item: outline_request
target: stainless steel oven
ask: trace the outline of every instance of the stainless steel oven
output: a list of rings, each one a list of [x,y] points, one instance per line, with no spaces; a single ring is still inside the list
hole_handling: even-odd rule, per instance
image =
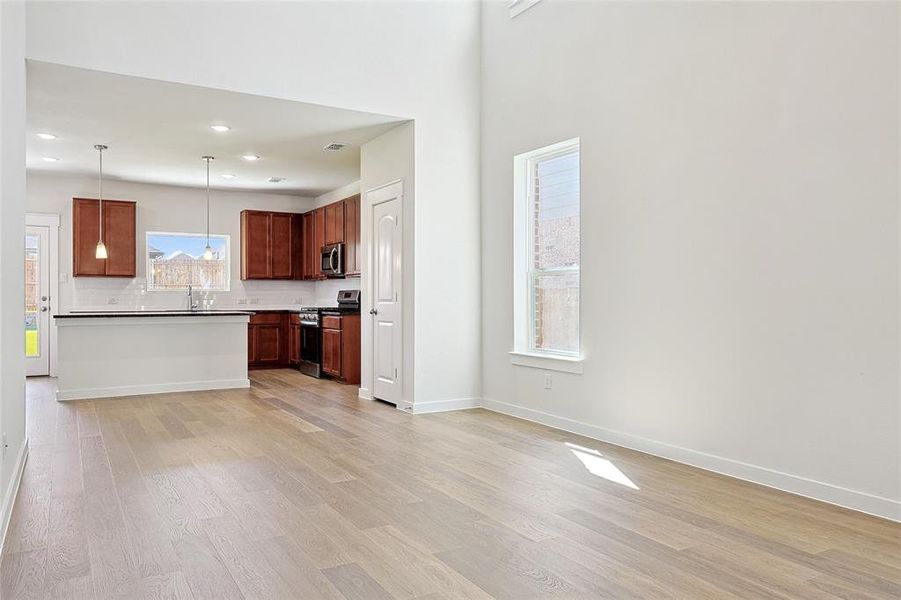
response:
[[[299,370],[303,373],[315,377],[321,377],[321,328],[319,311],[315,309],[310,309],[300,313],[300,351]]]
[[[344,275],[344,243],[337,243],[323,246],[321,250],[321,273],[330,277],[338,277]]]

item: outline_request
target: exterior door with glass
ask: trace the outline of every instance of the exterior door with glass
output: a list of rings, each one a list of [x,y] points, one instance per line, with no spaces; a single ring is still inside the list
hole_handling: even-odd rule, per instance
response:
[[[26,376],[45,376],[50,374],[50,309],[51,305],[50,290],[50,228],[46,226],[27,225],[26,229],[25,242],[25,340]]]

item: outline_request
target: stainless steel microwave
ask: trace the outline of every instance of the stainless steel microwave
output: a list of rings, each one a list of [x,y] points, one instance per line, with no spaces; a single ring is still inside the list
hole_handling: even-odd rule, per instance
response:
[[[321,273],[329,277],[336,277],[344,275],[344,243],[324,245],[321,250]]]

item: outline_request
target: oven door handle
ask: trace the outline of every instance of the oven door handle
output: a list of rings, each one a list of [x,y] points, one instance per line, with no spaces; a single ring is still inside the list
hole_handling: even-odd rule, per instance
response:
[[[337,274],[339,265],[337,265],[335,259],[338,252],[338,247],[336,246],[331,249],[330,253],[329,260],[330,269],[333,274]]]

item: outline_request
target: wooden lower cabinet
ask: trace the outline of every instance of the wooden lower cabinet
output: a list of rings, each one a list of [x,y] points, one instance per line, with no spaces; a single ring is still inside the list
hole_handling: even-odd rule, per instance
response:
[[[288,364],[292,366],[299,366],[301,353],[301,331],[300,318],[298,314],[289,314],[288,333]]]
[[[288,315],[280,312],[260,312],[251,316],[248,326],[248,366],[260,368],[284,366],[288,364],[288,328]]]
[[[322,372],[347,384],[360,384],[360,315],[343,315],[341,316],[329,316],[323,317],[322,341]]]

